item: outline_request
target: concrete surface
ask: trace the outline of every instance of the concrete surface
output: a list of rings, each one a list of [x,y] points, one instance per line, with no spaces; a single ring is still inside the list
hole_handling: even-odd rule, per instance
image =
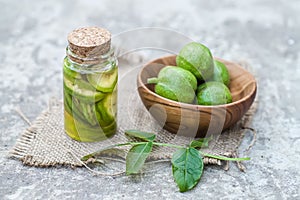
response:
[[[300,3],[296,0],[283,1],[275,0],[259,0],[237,1],[230,0],[216,1],[193,0],[185,1],[125,1],[121,0],[109,1],[92,0],[84,1],[61,0],[35,1],[0,0],[0,70],[1,74],[0,85],[0,199],[243,199],[300,199],[300,145],[299,126],[300,118],[299,111],[300,89],[299,85],[300,71],[300,32],[299,19]],[[257,142],[249,154],[252,160],[246,163],[247,173],[241,173],[231,162],[231,169],[226,172],[219,167],[207,166],[200,183],[194,190],[183,194],[179,193],[172,178],[169,164],[154,173],[149,173],[135,179],[128,177],[111,178],[107,177],[94,177],[84,169],[56,168],[34,168],[24,166],[18,161],[5,158],[7,152],[15,143],[19,135],[28,126],[14,111],[14,107],[20,107],[29,119],[33,120],[47,105],[48,99],[53,96],[61,97],[62,83],[61,63],[63,59],[67,33],[75,28],[88,25],[96,25],[108,28],[113,34],[139,27],[162,27],[180,32],[210,47],[214,55],[231,60],[246,60],[251,64],[259,82],[259,108],[252,125],[258,132]],[[244,149],[252,138],[249,133],[240,149]],[[165,38],[162,43],[167,42],[169,38]]]

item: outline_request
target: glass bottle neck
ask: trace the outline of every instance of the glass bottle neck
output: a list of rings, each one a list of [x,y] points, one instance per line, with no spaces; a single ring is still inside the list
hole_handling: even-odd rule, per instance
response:
[[[113,48],[110,48],[110,49],[106,54],[98,55],[94,53],[89,55],[84,56],[86,57],[80,56],[78,55],[73,52],[69,46],[67,46],[66,51],[67,57],[74,62],[81,65],[92,65],[104,63],[113,58],[115,58],[114,56],[114,52]]]
[[[106,54],[94,56],[81,57],[71,51],[71,50],[68,45],[66,49],[66,53],[68,61],[71,65],[74,70],[86,71],[100,71],[109,70],[118,65],[117,60],[115,56],[114,55],[114,49],[111,48]]]

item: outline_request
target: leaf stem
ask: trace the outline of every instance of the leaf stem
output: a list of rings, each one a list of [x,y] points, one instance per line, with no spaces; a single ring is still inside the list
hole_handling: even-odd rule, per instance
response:
[[[138,145],[147,143],[149,142],[127,142],[129,143],[125,143],[117,145],[117,146],[121,146],[132,145]]]
[[[199,150],[200,154],[202,154],[204,156],[213,158],[221,160],[234,161],[241,161],[250,160],[250,159],[249,157],[239,158],[231,158],[222,156],[218,156],[210,154],[204,153],[200,151]]]
[[[156,77],[152,77],[154,78],[148,78],[147,81],[148,84],[157,84],[158,82],[158,78]]]

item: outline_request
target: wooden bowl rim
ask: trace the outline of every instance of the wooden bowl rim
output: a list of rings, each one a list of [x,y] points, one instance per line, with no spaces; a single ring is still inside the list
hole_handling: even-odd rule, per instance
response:
[[[152,95],[165,101],[170,105],[179,106],[187,108],[193,109],[197,108],[197,110],[207,108],[224,108],[238,104],[242,104],[241,103],[246,101],[256,92],[257,88],[257,83],[253,75],[244,68],[242,67],[238,64],[234,62],[218,58],[213,58],[225,62],[233,63],[234,65],[244,71],[244,73],[248,73],[251,77],[255,86],[252,89],[246,96],[242,98],[237,101],[227,104],[215,105],[202,105],[192,104],[174,101],[161,96],[150,90],[143,82],[141,78],[142,73],[147,66],[153,63],[158,60],[163,59],[164,59],[176,56],[177,55],[168,55],[166,56],[160,57],[152,60],[145,64],[138,74],[138,78],[139,86],[137,87],[143,87],[146,91]]]

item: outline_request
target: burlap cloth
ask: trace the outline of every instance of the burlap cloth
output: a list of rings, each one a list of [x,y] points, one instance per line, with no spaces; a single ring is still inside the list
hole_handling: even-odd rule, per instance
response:
[[[174,135],[162,129],[155,121],[143,105],[138,95],[136,88],[136,74],[132,73],[134,78],[132,82],[133,87],[129,88],[125,91],[119,81],[118,118],[118,130],[116,135],[112,138],[105,141],[93,143],[86,143],[78,142],[70,138],[64,133],[63,122],[63,109],[62,102],[56,99],[50,100],[48,109],[41,113],[33,123],[23,132],[10,153],[10,156],[18,159],[26,165],[40,167],[44,167],[60,165],[73,166],[84,166],[80,159],[82,156],[86,155],[110,145],[117,143],[124,143],[128,140],[123,131],[127,129],[137,129],[145,131],[152,132],[157,134],[157,141],[171,143],[181,145],[188,144],[191,138]],[[228,130],[224,132],[218,137],[214,138],[210,143],[209,148],[202,149],[203,152],[221,156],[234,157],[238,156],[238,148],[247,130],[252,130],[249,125],[257,106],[257,102],[255,102],[250,109],[240,121]],[[155,160],[170,159],[173,153],[176,149],[165,147],[155,147],[148,160]],[[204,164],[211,164],[222,165],[222,161],[204,157]],[[239,161],[237,165],[242,170],[246,169]],[[225,164],[223,168],[228,169],[228,165]],[[255,139],[255,135],[251,138]]]

